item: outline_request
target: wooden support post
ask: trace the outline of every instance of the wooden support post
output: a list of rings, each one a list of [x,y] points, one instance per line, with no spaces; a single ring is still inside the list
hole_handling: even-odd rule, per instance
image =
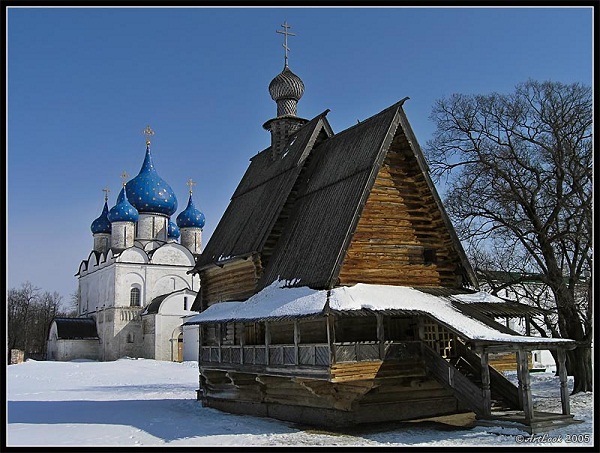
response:
[[[379,345],[379,359],[384,361],[385,355],[385,339],[383,319],[384,319],[382,314],[376,312],[377,326],[377,337]]]
[[[218,362],[221,363],[222,361],[222,352],[221,348],[222,344],[222,324],[218,322],[217,327],[217,332],[218,352]]]
[[[298,365],[299,363],[299,348],[300,336],[299,323],[298,319],[294,319],[294,342],[295,360],[295,364]]]
[[[525,420],[528,424],[533,418],[533,404],[530,383],[530,378],[528,366],[528,358],[527,351],[520,349],[517,352],[517,369],[519,384],[519,389],[522,396],[522,403]]]
[[[202,339],[203,335],[203,326],[202,324],[198,324],[198,355],[197,360],[198,358],[198,363],[200,366],[202,359],[202,351],[203,343]]]
[[[244,323],[240,323],[237,325],[241,326],[240,341],[240,364],[244,364],[244,352],[246,341],[246,330],[245,325]]]
[[[327,338],[329,346],[330,352],[330,365],[333,365],[336,361],[334,345],[335,339],[334,320],[332,315],[328,313],[326,316]]]
[[[269,350],[270,344],[271,342],[269,325],[268,321],[264,321],[265,331],[265,365],[269,365],[269,361],[270,357]]]
[[[491,416],[491,392],[490,383],[489,360],[489,355],[487,351],[483,350],[482,349],[480,358],[481,360],[481,376],[482,388],[483,406],[484,416]]]
[[[566,415],[570,415],[570,405],[567,382],[566,358],[566,354],[564,348],[558,348],[557,351],[558,366],[560,383],[560,390],[562,409],[562,414]]]

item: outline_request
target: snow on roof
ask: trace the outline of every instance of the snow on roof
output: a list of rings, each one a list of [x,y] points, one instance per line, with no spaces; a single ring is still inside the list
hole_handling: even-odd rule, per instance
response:
[[[548,343],[563,344],[572,340],[514,335],[503,333],[480,321],[466,315],[453,306],[449,298],[436,296],[408,287],[385,285],[376,285],[360,283],[350,287],[337,287],[330,291],[329,305],[332,310],[343,311],[367,309],[376,311],[397,310],[416,311],[430,316],[443,324],[451,327],[469,340],[490,341],[508,343]],[[195,324],[212,321],[219,322],[235,320],[243,320],[275,318],[287,316],[294,317],[320,313],[324,310],[327,300],[327,290],[314,290],[307,287],[287,288],[288,282],[277,281],[244,302],[226,302],[213,305],[203,312],[190,318],[185,324]],[[458,296],[463,301],[480,302],[484,301],[489,302],[495,299],[501,300],[493,296],[477,293],[472,295]]]
[[[186,323],[191,324],[210,321],[241,320],[259,319],[290,316],[299,316],[320,313],[323,309],[327,300],[326,291],[317,291],[306,287],[284,288],[289,283],[285,281],[276,281],[244,302],[225,302],[212,305],[201,313],[190,318]]]
[[[504,303],[506,302],[502,299],[489,293],[482,291],[470,294],[457,294],[453,296],[453,297],[461,302],[466,303]]]

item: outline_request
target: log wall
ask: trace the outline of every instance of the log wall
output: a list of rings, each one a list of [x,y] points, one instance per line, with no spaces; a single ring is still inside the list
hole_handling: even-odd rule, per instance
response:
[[[461,412],[465,410],[449,391],[426,374],[426,369],[421,360],[377,361],[350,364],[337,364],[331,370],[331,380],[294,376],[290,377],[201,368],[202,400],[204,405],[236,413],[246,413],[323,426],[342,426],[372,421],[384,421],[405,420]]]
[[[460,275],[457,271],[460,261],[433,195],[403,134],[399,134],[395,138],[375,181],[353,236],[339,276],[339,285],[350,285],[361,282],[375,284],[415,286],[437,286],[456,287],[462,284]]]
[[[252,296],[256,290],[256,285],[262,274],[262,267],[259,258],[247,257],[249,258],[232,261],[234,262],[225,263],[223,267],[215,266],[206,269],[200,272],[202,303],[203,307],[207,307],[215,303],[226,301],[242,301]]]

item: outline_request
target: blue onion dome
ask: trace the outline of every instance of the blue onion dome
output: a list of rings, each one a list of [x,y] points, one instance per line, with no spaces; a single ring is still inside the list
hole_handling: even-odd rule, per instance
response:
[[[272,99],[276,101],[284,99],[293,99],[297,101],[303,96],[304,90],[304,85],[301,79],[289,69],[290,68],[286,65],[281,73],[276,76],[270,83],[268,88]]]
[[[108,214],[109,212],[107,200],[105,198],[105,202],[103,210],[100,216],[93,221],[91,225],[91,230],[93,234],[101,233],[105,233],[110,234],[111,232],[111,224],[108,218]]]
[[[169,220],[168,225],[168,232],[167,237],[170,239],[178,239],[180,236],[180,232],[179,228],[173,221]]]
[[[187,228],[191,227],[198,228],[203,228],[205,224],[205,217],[203,213],[196,208],[194,204],[192,198],[191,193],[189,199],[186,209],[179,214],[176,219],[177,225],[181,228]]]
[[[119,221],[135,222],[138,220],[139,216],[137,209],[128,201],[125,191],[125,187],[123,187],[120,192],[117,201],[116,205],[111,208],[108,214],[108,220],[111,222],[121,222]]]
[[[153,213],[164,214],[170,216],[177,210],[177,200],[171,187],[156,172],[151,156],[149,143],[147,143],[145,158],[140,171],[138,175],[129,181],[126,185],[127,196],[133,206],[137,209],[139,213]]]

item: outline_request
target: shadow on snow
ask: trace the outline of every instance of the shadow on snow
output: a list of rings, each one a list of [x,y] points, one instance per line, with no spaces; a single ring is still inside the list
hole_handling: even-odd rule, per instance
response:
[[[166,442],[193,437],[245,434],[261,435],[267,432],[275,434],[288,434],[298,431],[277,421],[267,419],[229,414],[210,408],[203,408],[198,401],[186,399],[154,399],[150,400],[119,400],[103,401],[85,400],[63,401],[8,401],[8,424],[80,424],[103,425],[122,425],[137,428]]]

